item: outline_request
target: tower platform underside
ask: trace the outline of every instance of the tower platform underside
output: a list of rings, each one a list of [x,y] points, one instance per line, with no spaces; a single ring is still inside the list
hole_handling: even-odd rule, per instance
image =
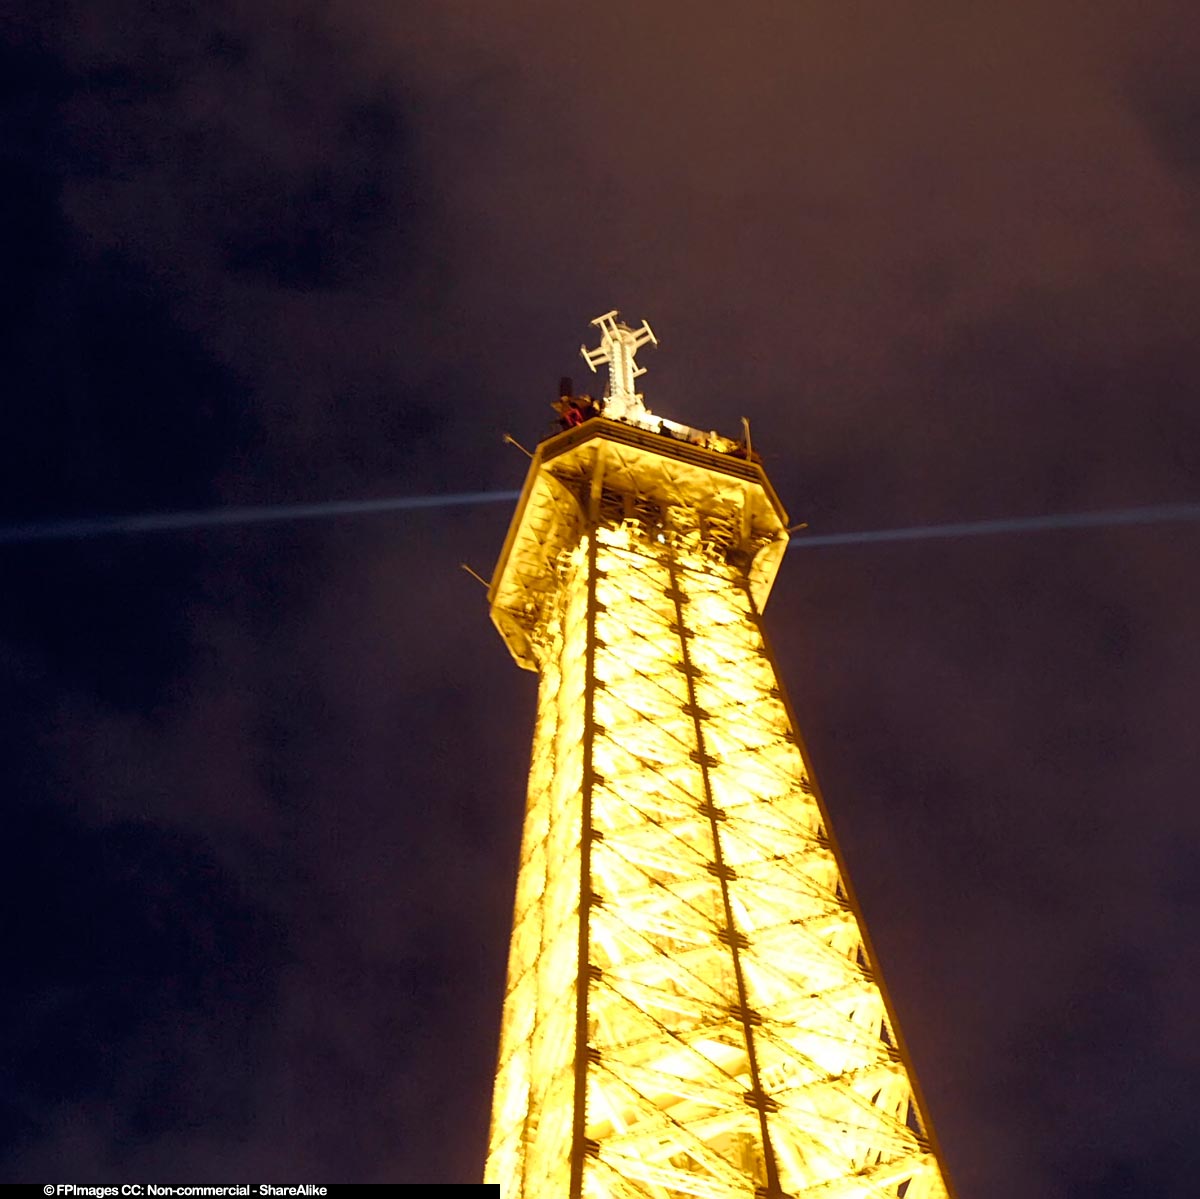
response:
[[[786,539],[786,517],[759,466],[599,420],[547,441],[535,459],[491,589],[493,617],[519,663],[539,672],[539,692],[486,1178],[500,1183],[505,1199],[649,1199],[811,1196],[826,1199],[943,1199],[947,1192],[828,831],[759,621]]]

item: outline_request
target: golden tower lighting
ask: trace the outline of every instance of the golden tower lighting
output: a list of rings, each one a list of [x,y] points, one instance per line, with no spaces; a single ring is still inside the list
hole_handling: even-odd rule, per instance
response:
[[[787,515],[748,446],[650,415],[635,389],[637,348],[655,339],[648,325],[629,329],[611,312],[598,319],[601,347],[583,353],[590,366],[609,365],[608,395],[596,404],[565,398],[561,409],[573,426],[541,443],[534,458],[489,591],[492,618],[518,663],[540,677],[486,1175],[506,1199],[784,1199],[944,1199],[948,1193],[830,832],[759,621],[787,541]]]

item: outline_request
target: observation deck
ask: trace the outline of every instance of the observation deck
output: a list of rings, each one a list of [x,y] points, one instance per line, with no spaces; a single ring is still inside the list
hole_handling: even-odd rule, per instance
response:
[[[652,432],[629,422],[596,416],[543,441],[535,453],[488,592],[491,618],[520,666],[537,671],[536,636],[547,598],[558,588],[558,561],[593,527],[631,522],[642,535],[659,543],[680,542],[740,569],[758,611],[765,605],[788,540],[788,516],[761,466],[745,457],[681,440],[677,434]],[[713,436],[713,444],[734,447],[735,443]]]

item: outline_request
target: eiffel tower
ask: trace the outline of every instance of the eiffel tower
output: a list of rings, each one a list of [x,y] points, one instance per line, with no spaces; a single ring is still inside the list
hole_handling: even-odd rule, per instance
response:
[[[864,936],[861,919],[760,621],[788,536],[786,515],[749,444],[655,417],[635,390],[637,349],[656,340],[648,325],[634,330],[611,312],[596,320],[602,343],[584,359],[610,369],[606,395],[596,401],[564,395],[565,430],[543,441],[535,454],[488,594],[492,618],[518,664],[540,677],[486,1173],[506,1199],[947,1199],[949,1192]]]

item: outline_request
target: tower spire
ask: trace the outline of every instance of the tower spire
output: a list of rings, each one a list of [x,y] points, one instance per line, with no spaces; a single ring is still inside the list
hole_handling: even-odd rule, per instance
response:
[[[590,351],[581,344],[581,355],[594,373],[599,364],[609,364],[609,384],[603,414],[615,419],[626,420],[645,413],[642,395],[634,390],[634,380],[646,372],[646,368],[637,366],[635,360],[636,350],[647,344],[657,345],[657,339],[646,321],[636,330],[618,320],[618,310],[612,310],[590,322],[601,330],[600,347]]]

